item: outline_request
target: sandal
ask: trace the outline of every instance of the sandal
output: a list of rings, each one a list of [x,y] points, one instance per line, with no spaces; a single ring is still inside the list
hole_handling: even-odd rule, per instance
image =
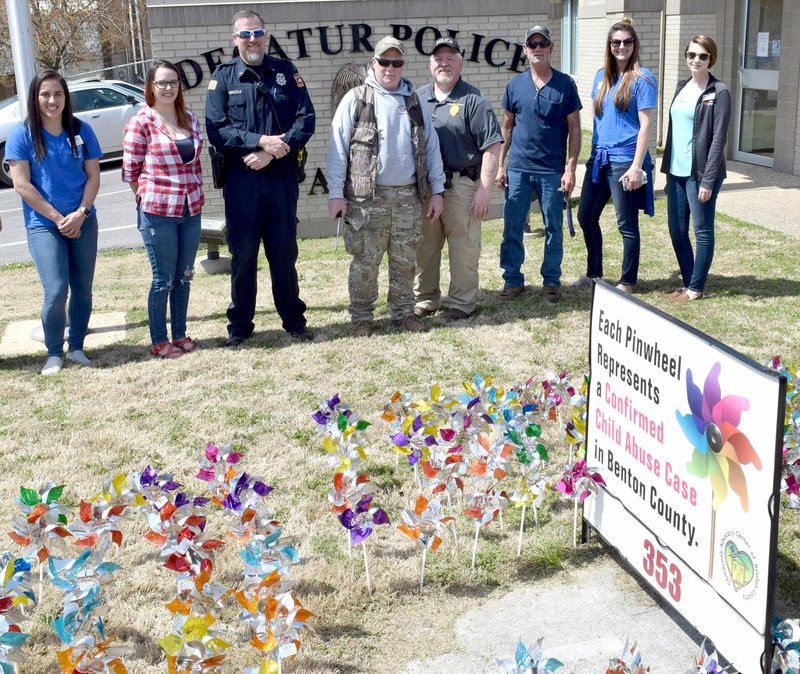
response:
[[[176,358],[183,355],[184,351],[180,348],[167,341],[152,346],[151,355],[162,358]]]
[[[185,353],[191,353],[195,351],[199,348],[196,343],[192,339],[191,337],[187,336],[186,337],[173,341],[173,345],[181,350]]]

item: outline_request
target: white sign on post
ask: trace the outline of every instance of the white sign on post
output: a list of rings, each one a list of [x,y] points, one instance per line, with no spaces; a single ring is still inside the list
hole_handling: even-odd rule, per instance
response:
[[[606,541],[617,547],[643,578],[716,646],[723,655],[746,674],[763,671],[762,655],[770,656],[782,442],[786,379],[667,315],[599,281],[594,287],[590,334],[590,388],[586,444],[588,465],[598,466],[607,486],[585,501],[584,516]]]

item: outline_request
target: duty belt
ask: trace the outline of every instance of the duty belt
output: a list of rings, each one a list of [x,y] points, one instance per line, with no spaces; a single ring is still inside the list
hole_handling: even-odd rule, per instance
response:
[[[452,178],[456,173],[461,177],[466,177],[475,182],[479,176],[479,168],[476,166],[472,166],[458,171],[445,170],[445,188],[448,189],[452,187]]]

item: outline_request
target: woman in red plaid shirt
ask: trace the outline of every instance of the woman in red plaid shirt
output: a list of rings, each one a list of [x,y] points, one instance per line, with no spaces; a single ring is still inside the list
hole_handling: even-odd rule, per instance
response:
[[[122,180],[129,183],[136,197],[138,212],[138,224],[151,265],[153,277],[148,297],[148,312],[153,356],[171,359],[196,350],[197,345],[186,333],[186,321],[191,282],[200,235],[202,206],[204,202],[200,156],[203,143],[197,118],[185,106],[180,76],[175,65],[165,60],[156,60],[149,71],[145,86],[146,106],[125,126]],[[167,337],[166,312],[169,299],[172,342]]]

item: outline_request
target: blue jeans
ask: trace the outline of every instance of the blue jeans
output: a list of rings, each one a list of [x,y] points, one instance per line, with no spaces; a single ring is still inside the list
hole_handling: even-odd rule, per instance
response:
[[[527,222],[530,209],[532,195],[535,191],[541,208],[545,229],[545,247],[543,260],[540,271],[544,286],[560,287],[561,265],[563,254],[563,214],[564,196],[559,190],[562,176],[556,174],[547,174],[541,175],[509,171],[504,203],[504,229],[500,252],[500,264],[503,270],[503,278],[507,287],[519,287],[524,285],[524,276],[520,270],[525,259],[523,236],[524,227]]]
[[[153,278],[148,297],[148,313],[151,342],[155,345],[168,341],[166,321],[167,302],[169,301],[171,330],[173,341],[186,337],[186,321],[190,291],[190,283],[193,279],[194,263],[200,239],[201,213],[192,216],[186,207],[181,217],[159,216],[139,211],[138,225],[152,269]]]
[[[68,351],[83,350],[92,308],[92,288],[97,250],[98,227],[96,214],[92,213],[83,223],[79,237],[74,239],[65,237],[55,227],[27,229],[28,246],[44,290],[44,298],[41,315],[48,356],[63,356],[64,333],[68,314],[70,327],[68,345]],[[67,298],[69,294],[69,306],[67,312]]]
[[[697,181],[687,177],[679,177],[669,174],[667,180],[668,225],[673,246],[678,262],[682,278],[683,286],[694,291],[703,292],[713,258],[715,241],[714,230],[716,201],[723,179],[718,180],[712,190],[711,198],[705,203],[700,203],[698,196],[700,186]],[[690,214],[693,221],[696,244],[696,255],[693,252],[689,234],[689,224]]]
[[[640,253],[639,210],[644,205],[645,193],[644,187],[634,191],[624,191],[619,179],[630,167],[632,162],[610,163],[600,169],[600,179],[598,183],[592,183],[593,160],[587,163],[578,212],[578,218],[584,237],[587,253],[587,276],[594,278],[603,277],[603,241],[599,218],[610,197],[615,208],[618,229],[623,237],[622,271],[619,282],[626,285],[633,285],[637,284]]]

